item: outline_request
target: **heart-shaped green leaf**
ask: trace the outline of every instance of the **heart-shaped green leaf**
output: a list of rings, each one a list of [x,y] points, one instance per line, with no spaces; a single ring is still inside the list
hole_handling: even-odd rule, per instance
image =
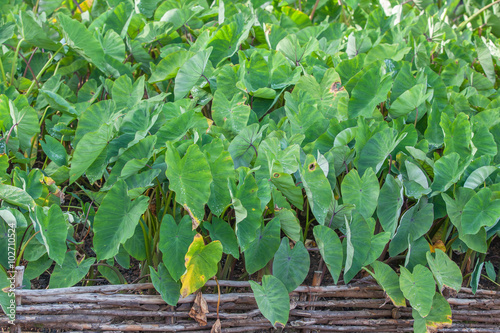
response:
[[[283,283],[277,278],[271,275],[265,275],[262,279],[262,286],[253,281],[249,281],[259,309],[265,318],[269,320],[274,327],[279,326],[284,327],[288,320],[290,306],[289,302],[290,302],[287,289]]]
[[[67,250],[66,240],[68,229],[68,225],[60,207],[56,205],[52,205],[46,212],[41,206],[36,206],[34,217],[35,230],[40,232],[41,237],[40,237],[47,250],[48,256],[61,266],[65,259],[66,250]]]
[[[288,238],[284,237],[279,248],[274,257],[273,266],[273,275],[282,281],[289,293],[297,288],[305,279],[309,271],[310,265],[310,255],[302,242],[297,242],[291,250]]]
[[[279,218],[274,218],[264,227],[260,228],[254,241],[250,244],[245,252],[245,267],[248,274],[252,274],[265,266],[274,256],[280,245],[280,223]]]
[[[158,272],[154,268],[150,266],[150,270],[151,278],[153,285],[157,291],[161,294],[163,300],[168,304],[174,306],[176,305],[179,299],[180,293],[180,283],[172,278],[164,265],[161,262],[158,266]]]
[[[435,291],[435,282],[432,273],[425,267],[421,265],[416,265],[414,268],[412,273],[406,268],[401,266],[400,285],[401,290],[404,296],[409,300],[411,305],[422,317],[426,317],[430,312]]]
[[[376,208],[380,191],[378,180],[375,174],[371,168],[368,168],[361,178],[356,169],[352,169],[344,178],[341,185],[341,190],[343,195],[344,203],[354,204],[356,206],[356,210],[366,219],[370,218],[373,214]]]
[[[95,258],[90,258],[83,260],[79,262],[76,259],[76,251],[70,251],[66,253],[64,261],[62,266],[56,265],[51,275],[49,283],[49,288],[62,288],[71,287],[78,283],[86,276],[90,269],[91,265],[95,263]]]
[[[160,228],[160,240],[158,245],[160,250],[163,254],[163,262],[168,270],[172,278],[176,281],[185,273],[185,256],[193,239],[196,234],[196,231],[192,229],[192,224],[189,216],[185,215],[177,225],[176,223],[171,215],[167,214],[163,219]]]
[[[438,330],[442,328],[448,327],[452,325],[452,313],[450,305],[444,297],[440,294],[436,292],[432,301],[432,306],[430,312],[424,319],[417,310],[412,310],[412,315],[414,319],[414,333],[425,333]]]
[[[483,188],[467,202],[463,210],[462,219],[462,228],[465,234],[476,234],[482,226],[490,227],[496,223],[500,217],[500,199],[496,199],[492,200],[492,191],[488,188]]]
[[[217,217],[213,217],[211,223],[207,222],[203,222],[203,227],[207,229],[212,240],[216,240],[220,241],[223,247],[224,253],[230,254],[237,259],[239,259],[239,248],[237,239],[234,231],[231,227],[229,223]]]
[[[455,262],[452,261],[442,250],[436,249],[434,257],[429,251],[426,255],[429,267],[433,273],[437,283],[440,291],[447,287],[454,289],[458,292],[460,291],[462,283],[462,274],[460,269]]]
[[[313,232],[319,250],[325,263],[331,274],[336,284],[337,283],[342,269],[343,257],[343,250],[342,245],[338,236],[335,231],[330,228],[326,226],[319,225],[314,227]]]
[[[404,296],[400,288],[399,278],[395,271],[388,265],[382,262],[378,261],[374,261],[371,265],[374,270],[374,272],[367,270],[376,280],[378,284],[382,287],[395,306],[400,307],[406,307],[406,301]]]

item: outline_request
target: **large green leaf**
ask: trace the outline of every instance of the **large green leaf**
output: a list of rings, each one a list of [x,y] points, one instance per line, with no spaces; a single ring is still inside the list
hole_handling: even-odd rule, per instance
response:
[[[21,29],[21,34],[24,40],[32,45],[37,47],[54,51],[61,46],[48,37],[45,31],[36,20],[34,17],[34,13],[30,11],[21,11],[19,16]]]
[[[289,238],[284,237],[279,248],[274,257],[273,266],[273,275],[282,281],[289,293],[297,288],[306,278],[310,267],[310,255],[302,242],[297,242],[294,247],[290,250]]]
[[[94,243],[95,251],[99,260],[109,259],[116,255],[119,251],[119,246],[132,236],[141,216],[148,207],[149,198],[145,196],[140,196],[132,202],[127,192],[128,190],[126,183],[122,180],[118,180],[104,198],[96,214],[94,221]]]
[[[389,110],[389,114],[393,119],[396,118],[407,115],[411,112],[417,109],[420,105],[424,103],[427,98],[433,93],[431,92],[426,93],[427,87],[424,83],[420,84],[416,84],[402,94],[391,104],[391,108]]]
[[[210,167],[205,157],[196,143],[190,146],[181,160],[178,150],[170,143],[167,143],[166,161],[167,165],[166,175],[170,182],[170,187],[176,194],[175,200],[179,203],[190,213],[193,221],[193,229],[195,229],[203,218],[205,213],[204,206],[207,203],[210,196],[210,187],[213,179],[210,171]]]
[[[52,205],[46,212],[42,207],[36,206],[34,217],[34,221],[35,230],[40,232],[41,239],[47,250],[48,256],[61,266],[65,259],[65,255],[67,250],[66,241],[68,225],[60,207],[56,205]]]
[[[106,147],[111,139],[114,131],[113,126],[104,123],[97,131],[86,133],[79,142],[74,151],[71,163],[70,176],[70,183],[74,182],[84,174],[92,164],[96,160]]]
[[[488,188],[483,188],[467,202],[463,210],[462,219],[462,229],[465,234],[476,234],[482,226],[489,227],[494,225],[500,217],[500,199],[496,199],[492,200],[492,191]]]
[[[200,52],[199,52],[191,58],[184,63],[180,68],[178,73],[175,79],[175,85],[174,90],[175,100],[178,100],[184,98],[198,82],[201,78],[206,81],[208,80],[207,75],[211,75],[207,72],[207,65],[211,63],[209,63],[209,59],[212,49],[212,47]],[[209,66],[208,70],[210,70]]]
[[[305,189],[311,210],[319,223],[323,225],[329,222],[326,221],[331,204],[334,200],[333,193],[329,183],[323,171],[316,160],[313,155],[307,155],[304,164],[304,166],[299,169],[302,180],[302,183]]]
[[[445,148],[443,153],[446,155],[453,152],[458,153],[462,159],[466,160],[471,154],[471,150],[470,145],[472,137],[471,129],[471,125],[466,114],[464,113],[459,113],[453,121],[450,119],[446,113],[442,113],[440,124],[443,130],[444,136],[444,142]]]
[[[176,223],[171,215],[167,214],[163,219],[160,228],[160,240],[158,246],[163,255],[163,262],[171,277],[176,281],[185,273],[185,256],[193,239],[196,234],[196,231],[192,229],[192,224],[189,216],[185,215],[177,225]]]
[[[59,166],[67,165],[68,159],[68,155],[63,145],[57,140],[50,136],[46,135],[45,138],[45,142],[41,141],[40,143],[45,154],[55,163]]]
[[[330,228],[322,225],[318,225],[314,227],[313,232],[316,242],[323,259],[333,278],[335,283],[337,283],[342,269],[343,256],[343,252],[342,245],[338,236],[335,231]]]
[[[212,115],[213,119],[218,126],[227,130],[236,135],[246,127],[248,122],[251,110],[249,106],[245,104],[246,98],[240,93],[233,96],[231,100],[227,99],[223,92],[217,90],[214,96],[212,107]]]
[[[15,294],[9,291],[12,285],[13,280],[10,280],[5,271],[3,267],[0,267],[0,307],[6,315],[8,315],[9,319],[12,320],[15,318],[16,313]]]
[[[65,254],[65,258],[62,266],[56,265],[51,275],[49,283],[49,288],[62,288],[71,287],[78,283],[86,276],[90,269],[91,265],[93,265],[96,259],[92,258],[85,259],[79,262],[76,259],[77,251],[69,251]]]
[[[461,271],[457,264],[450,259],[442,250],[436,249],[434,257],[429,251],[426,255],[429,267],[433,273],[437,283],[441,292],[445,287],[447,287],[454,289],[458,292],[460,291],[462,283],[462,276]]]
[[[230,254],[237,259],[239,259],[239,248],[237,239],[235,233],[230,224],[223,220],[217,217],[213,217],[211,223],[207,222],[203,222],[203,227],[209,231],[211,239],[220,241],[223,247],[224,253]]]
[[[34,209],[35,205],[36,205],[33,199],[28,193],[21,189],[10,185],[0,184],[0,198],[6,202],[13,205],[18,206],[26,210]]]
[[[406,250],[408,246],[408,238],[412,241],[416,240],[425,234],[431,228],[434,218],[434,208],[433,204],[429,204],[424,202],[420,202],[409,209],[405,212],[401,219],[400,224],[389,246],[389,252],[392,257]]]
[[[234,162],[234,167],[237,168],[241,166],[249,167],[251,162],[257,153],[257,149],[262,137],[262,132],[266,127],[262,127],[259,131],[259,124],[255,123],[248,126],[241,131],[231,142],[228,148],[228,150]]]
[[[397,131],[391,128],[387,128],[374,134],[366,143],[358,153],[359,157],[357,161],[358,172],[363,175],[367,169],[372,168],[376,174],[378,173],[382,166],[387,161],[389,155],[406,136],[406,133],[402,133],[399,137]]]
[[[414,333],[425,333],[435,331],[452,325],[452,313],[450,305],[446,299],[440,294],[436,292],[432,300],[432,306],[428,315],[424,319],[418,311],[412,309],[412,315],[414,319]]]
[[[218,266],[217,265],[222,256],[222,244],[218,241],[213,241],[207,245],[204,244],[203,238],[200,234],[196,234],[186,254],[185,259],[186,272],[181,277],[182,286],[180,292],[182,297],[185,297],[200,288],[211,278],[217,273]]]
[[[471,158],[463,160],[461,159],[459,153],[453,152],[449,154],[442,157],[435,163],[434,170],[434,180],[431,186],[432,190],[436,192],[443,192],[447,191],[450,187],[458,181],[470,162]]]
[[[179,299],[180,293],[180,283],[172,278],[164,264],[160,263],[158,266],[158,272],[152,267],[150,265],[150,270],[151,278],[153,285],[157,291],[161,294],[162,299],[168,304],[174,306],[176,305]]]
[[[387,99],[387,95],[391,88],[392,84],[392,79],[390,75],[383,76],[381,73],[381,69],[376,66],[372,66],[363,74],[354,88],[351,95],[348,106],[348,110],[349,118],[354,118],[360,116],[367,117],[371,117],[377,105]]]
[[[366,219],[370,218],[376,209],[380,191],[378,180],[372,168],[368,168],[361,178],[356,169],[352,169],[344,178],[342,182],[341,187],[344,203],[354,204],[356,206],[356,210]]]
[[[374,271],[373,273],[369,270],[367,270],[376,280],[378,284],[382,287],[395,306],[400,307],[406,307],[406,301],[404,296],[400,288],[399,282],[399,278],[395,271],[388,265],[382,262],[378,261],[374,261],[371,265]]]
[[[253,281],[249,281],[259,309],[265,318],[269,320],[274,328],[278,325],[283,327],[287,324],[290,308],[288,291],[283,283],[277,278],[271,275],[265,275],[262,279],[262,286]]]
[[[257,236],[244,252],[245,256],[245,267],[248,274],[252,274],[264,267],[274,256],[280,245],[280,223],[279,218],[273,218],[266,226],[261,228],[257,233]]]
[[[411,273],[407,268],[401,266],[400,285],[401,290],[404,296],[409,300],[412,307],[414,309],[423,317],[427,316],[431,310],[432,302],[435,292],[435,282],[432,273],[425,267],[421,265],[416,265]]]
[[[403,194],[403,187],[399,179],[395,178],[391,175],[388,174],[384,183],[380,191],[379,199],[377,205],[377,216],[381,225],[385,231],[390,232],[391,236],[395,233],[397,225],[404,199]]]
[[[365,263],[370,251],[372,235],[370,231],[370,227],[366,221],[358,214],[356,214],[350,223],[345,217],[346,223],[345,222],[346,234],[345,242],[346,250],[346,258],[344,270],[344,282],[347,283],[359,272]]]

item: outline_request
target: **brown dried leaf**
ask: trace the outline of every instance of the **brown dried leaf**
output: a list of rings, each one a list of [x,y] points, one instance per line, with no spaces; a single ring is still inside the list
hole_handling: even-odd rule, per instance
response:
[[[206,314],[209,313],[208,309],[208,305],[201,292],[199,291],[198,291],[195,298],[194,303],[189,313],[189,316],[194,319],[198,322],[200,326],[206,326],[207,324],[207,319]]]
[[[220,319],[217,319],[213,326],[212,325],[211,333],[219,333],[223,332],[221,330],[221,324]]]

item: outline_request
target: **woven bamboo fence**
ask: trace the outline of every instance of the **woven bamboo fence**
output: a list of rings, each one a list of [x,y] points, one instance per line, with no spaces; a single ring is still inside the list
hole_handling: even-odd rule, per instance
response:
[[[176,307],[167,305],[159,295],[148,294],[153,291],[153,284],[112,285],[36,290],[17,289],[16,293],[17,309],[16,326],[11,328],[11,332],[19,332],[23,329],[53,329],[73,331],[97,331],[193,332],[210,331],[216,320],[220,319],[222,332],[259,332],[269,330],[273,326],[261,315],[247,281],[218,281],[209,280],[202,295],[207,304],[206,325],[202,326],[190,317],[196,295],[180,298]],[[290,318],[283,332],[413,332],[412,308],[397,308],[392,305],[381,288],[368,280],[361,283],[345,286],[299,286],[291,295]],[[460,292],[447,298],[452,308],[453,325],[439,330],[439,332],[500,332],[500,292],[488,290],[478,290],[474,296],[469,288],[463,288]],[[7,327],[7,318],[0,316],[0,327]],[[219,297],[218,287],[222,293]]]

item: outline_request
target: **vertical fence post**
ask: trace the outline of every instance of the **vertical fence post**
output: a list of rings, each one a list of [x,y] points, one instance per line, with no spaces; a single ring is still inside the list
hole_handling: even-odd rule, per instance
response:
[[[25,267],[23,266],[16,266],[15,271],[15,286],[16,290],[21,289],[23,280]],[[21,333],[21,326],[17,319],[16,320],[16,324],[10,328],[10,332],[13,333]],[[16,294],[15,298],[16,306],[16,307],[22,305],[21,296]]]

